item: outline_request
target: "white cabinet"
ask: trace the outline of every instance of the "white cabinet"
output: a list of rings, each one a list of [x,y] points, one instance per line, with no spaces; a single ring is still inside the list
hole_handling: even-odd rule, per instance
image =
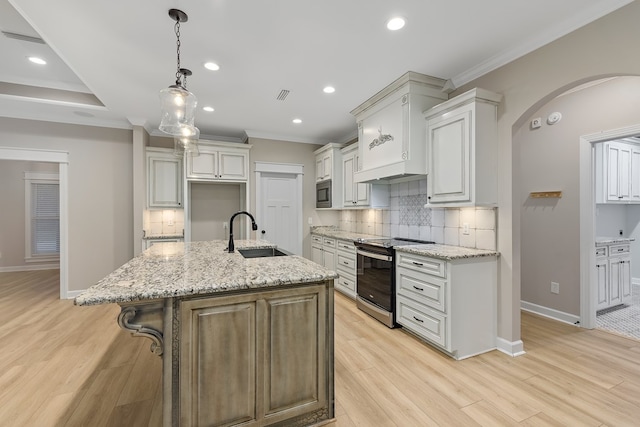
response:
[[[631,297],[631,267],[630,244],[613,244],[596,247],[596,258],[597,296],[596,309],[600,310],[629,302]]]
[[[360,169],[359,158],[358,143],[354,143],[346,147],[341,150],[342,166],[342,180],[343,184],[342,195],[342,205],[344,208],[355,207],[384,207],[389,206],[389,184],[368,184],[355,182],[355,173]]]
[[[327,185],[330,185],[331,205],[329,208],[342,208],[343,175],[341,169],[342,166],[340,149],[343,147],[343,144],[329,143],[314,152],[316,161],[316,183],[323,182]]]
[[[494,256],[445,260],[397,251],[396,261],[396,321],[406,329],[458,360],[485,352],[496,348],[497,322],[497,262]]]
[[[241,144],[231,144],[221,145],[220,143],[212,144],[206,144],[201,141],[199,144],[199,156],[186,155],[187,163],[187,178],[192,180],[223,181],[247,181],[248,177],[248,169],[249,147],[234,147]]]
[[[356,249],[354,243],[348,240],[337,240],[336,263],[336,271],[339,276],[335,281],[334,288],[339,291],[354,299],[356,298]]]
[[[596,203],[640,203],[640,146],[633,143],[621,141],[610,141],[604,143],[596,144],[595,148],[596,178]]]
[[[143,243],[144,249],[147,249],[154,245],[154,244],[159,243],[174,242],[174,243],[178,242],[182,242],[185,240],[182,238],[162,238],[156,239],[150,238],[152,239],[143,239]]]
[[[355,182],[371,182],[379,180],[390,180],[408,175],[426,174],[425,137],[422,111],[438,104],[447,99],[447,95],[442,91],[444,80],[412,72],[408,72],[350,112],[355,116],[358,128],[359,154],[362,167],[355,174]]]
[[[150,208],[178,208],[182,207],[183,201],[183,192],[182,159],[175,157],[172,150],[156,148],[147,148],[146,152],[147,162],[147,206]]]
[[[497,179],[498,150],[497,131],[497,107],[502,95],[476,88],[441,104],[423,113],[427,121],[426,141],[428,203],[437,206],[496,206],[498,190]]]

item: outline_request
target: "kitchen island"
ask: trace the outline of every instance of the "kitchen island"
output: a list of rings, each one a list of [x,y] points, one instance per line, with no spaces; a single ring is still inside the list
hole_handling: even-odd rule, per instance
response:
[[[152,339],[151,351],[163,358],[163,425],[168,426],[241,425],[246,426],[304,426],[322,424],[334,417],[333,342],[333,279],[337,277],[336,273],[299,256],[244,258],[237,249],[275,247],[264,241],[242,240],[236,242],[236,253],[225,252],[226,243],[222,241],[156,244],[103,279],[75,299],[77,305],[116,303],[122,307],[117,324],[136,335]]]

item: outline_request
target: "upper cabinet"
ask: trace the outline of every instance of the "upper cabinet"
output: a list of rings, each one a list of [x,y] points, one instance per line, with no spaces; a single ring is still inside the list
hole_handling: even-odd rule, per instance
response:
[[[249,161],[249,145],[226,143],[207,143],[201,140],[199,143],[199,156],[186,155],[187,169],[187,178],[191,180],[216,181],[247,181],[248,177]]]
[[[183,180],[182,171],[182,159],[175,157],[172,150],[157,148],[146,148],[147,166],[147,206],[150,208],[182,208],[183,198],[182,184]]]
[[[426,164],[424,122],[422,112],[446,100],[447,96],[442,90],[445,83],[444,80],[412,72],[408,72],[351,112],[355,116],[358,127],[359,151],[361,168],[354,173],[355,182],[370,182],[400,178],[407,175],[426,174],[427,170]]]
[[[360,183],[355,181],[355,175],[360,169],[358,143],[355,143],[341,149],[343,186],[343,207],[383,207],[389,205],[389,188],[388,184],[372,184]]]
[[[498,193],[497,176],[498,151],[497,130],[497,107],[502,95],[476,88],[424,112],[427,123],[426,128],[426,157],[428,173],[427,184],[428,188],[427,202],[436,206],[496,206]]]
[[[343,144],[329,143],[314,152],[316,164],[316,182],[335,179],[340,171],[339,169],[340,157],[340,150],[343,146]]]
[[[640,145],[622,140],[595,144],[596,188],[596,203],[620,203],[631,204],[640,203]]]

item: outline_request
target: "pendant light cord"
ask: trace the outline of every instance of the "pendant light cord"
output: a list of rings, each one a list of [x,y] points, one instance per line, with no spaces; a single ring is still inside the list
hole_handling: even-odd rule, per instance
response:
[[[177,19],[175,24],[174,29],[177,39],[176,45],[177,59],[176,83],[176,85],[181,86],[182,86],[181,79],[182,76],[180,64],[180,49],[181,45],[180,38],[180,21],[181,20]]]

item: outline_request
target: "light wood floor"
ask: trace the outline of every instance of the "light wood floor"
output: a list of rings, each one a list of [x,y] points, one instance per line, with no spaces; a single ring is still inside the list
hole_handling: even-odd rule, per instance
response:
[[[400,330],[390,330],[356,309],[352,301],[336,293],[335,362],[336,426],[489,426],[508,425],[543,426],[640,426],[640,342],[594,330],[588,331],[524,313],[522,321],[526,355],[514,359],[497,351],[456,362]],[[160,395],[161,359],[150,353],[148,340],[132,337],[116,325],[118,306],[77,307],[70,301],[58,301],[58,278],[56,270],[18,273],[0,273],[0,426],[161,426]]]

